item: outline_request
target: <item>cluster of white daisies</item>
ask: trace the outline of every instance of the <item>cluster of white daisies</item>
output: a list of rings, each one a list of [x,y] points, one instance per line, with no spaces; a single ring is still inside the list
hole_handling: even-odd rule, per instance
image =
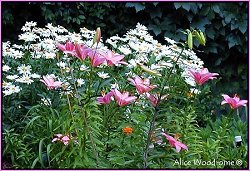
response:
[[[19,39],[25,42],[21,45],[12,44],[9,42],[2,42],[3,52],[3,63],[2,70],[4,75],[2,84],[4,97],[21,91],[22,84],[31,84],[35,81],[39,81],[41,77],[38,72],[32,73],[32,66],[26,63],[21,59],[26,58],[25,53],[28,51],[32,60],[49,60],[56,63],[59,68],[64,70],[69,73],[71,69],[67,64],[68,58],[67,54],[58,62],[57,55],[58,49],[56,46],[56,42],[64,43],[69,40],[72,42],[82,43],[90,47],[92,45],[95,32],[87,29],[88,28],[81,28],[79,33],[72,33],[63,27],[61,26],[53,26],[52,24],[48,24],[43,28],[38,28],[36,22],[27,22],[22,28],[23,33],[19,35]],[[103,42],[102,38],[98,46],[99,49],[107,50],[108,48],[104,44],[109,44],[116,51],[121,54],[125,55],[125,59],[128,63],[128,67],[132,68],[137,66],[137,64],[142,64],[153,70],[161,70],[167,67],[170,68],[176,60],[182,49],[176,45],[177,43],[169,38],[165,37],[168,45],[163,45],[156,40],[148,33],[148,29],[144,26],[138,23],[135,29],[131,29],[123,37],[113,36]],[[182,75],[187,83],[193,86],[196,85],[194,81],[188,74],[188,69],[199,69],[203,67],[203,61],[200,60],[192,50],[184,50],[183,54],[177,63],[183,71]],[[89,67],[82,64],[79,68],[74,68],[74,70],[83,71],[81,72],[88,71]],[[100,78],[105,79],[110,77],[107,73],[103,72],[96,73]],[[81,87],[85,83],[84,78],[76,78],[77,85]],[[153,56],[155,59],[155,64],[149,64],[149,59]],[[129,75],[132,73],[127,73],[125,74]]]

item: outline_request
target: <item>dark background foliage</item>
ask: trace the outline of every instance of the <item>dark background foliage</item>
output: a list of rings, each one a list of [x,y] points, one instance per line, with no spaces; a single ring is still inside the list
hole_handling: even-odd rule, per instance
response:
[[[186,37],[179,31],[184,29],[191,28],[199,29],[206,33],[207,43],[205,47],[198,46],[198,42],[195,42],[195,51],[200,58],[205,62],[205,67],[209,67],[210,71],[220,73],[220,80],[212,88],[218,94],[225,93],[231,95],[237,93],[243,98],[247,98],[248,79],[248,29],[247,25],[248,17],[248,2],[218,3],[194,3],[180,2],[176,3],[172,2],[104,2],[73,2],[69,3],[47,2],[40,3],[38,2],[2,2],[2,37],[3,41],[9,40],[12,42],[17,42],[18,36],[21,32],[21,27],[28,21],[36,21],[40,27],[44,27],[45,24],[50,22],[56,25],[61,25],[70,30],[78,32],[80,27],[86,27],[93,30],[101,26],[103,39],[116,34],[122,35],[131,28],[135,27],[137,21],[148,27],[151,32],[160,42],[164,42],[164,36],[168,37],[177,41],[183,41]]]

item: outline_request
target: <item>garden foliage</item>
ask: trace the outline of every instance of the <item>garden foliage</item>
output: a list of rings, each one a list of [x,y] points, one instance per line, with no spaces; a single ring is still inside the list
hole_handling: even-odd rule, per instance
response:
[[[216,84],[216,86],[212,87],[213,91],[223,93],[224,88],[232,94],[238,92],[242,97],[246,98],[247,84],[247,45],[248,41],[247,28],[247,19],[248,9],[247,2],[214,3],[207,3],[198,2],[193,3],[183,2],[117,2],[113,3],[91,2],[61,3],[55,2],[37,3],[39,2],[25,3],[8,3],[3,3],[3,38],[9,37],[14,34],[18,35],[20,29],[26,21],[37,20],[39,25],[42,26],[49,22],[61,25],[72,31],[78,32],[79,28],[84,25],[89,29],[93,30],[98,27],[102,27],[104,39],[117,34],[124,34],[138,22],[143,23],[156,38],[163,44],[164,37],[168,37],[176,41],[181,41],[185,40],[185,36],[179,30],[189,28],[199,29],[204,32],[208,40],[206,47],[200,47],[197,41],[194,42],[195,50],[204,61],[206,66],[217,72],[222,76],[221,81]],[[232,84],[225,84],[230,81]],[[219,99],[216,99],[217,104]]]
[[[209,83],[218,81],[218,74],[209,72],[203,65],[203,61],[190,49],[195,41],[205,45],[201,30],[188,29],[183,32],[186,38],[184,41],[177,42],[165,36],[165,43],[160,43],[149,34],[147,27],[138,23],[135,28],[129,30],[122,36],[116,35],[106,39],[101,38],[100,27],[95,32],[86,28],[81,28],[79,33],[72,32],[61,26],[55,26],[49,23],[43,28],[37,27],[36,22],[27,22],[23,27],[18,39],[23,43],[18,45],[8,42],[3,42],[3,76],[2,80],[3,94],[3,160],[15,168],[163,168],[247,168],[247,124],[241,118],[243,106],[246,106],[246,101],[239,102],[238,95],[234,97],[236,103],[241,103],[235,108],[222,107],[218,102],[216,108],[225,108],[222,116],[218,117],[207,109],[207,105],[214,97],[223,100],[221,94],[212,94]],[[233,160],[238,159],[242,160],[242,165],[178,165],[173,163],[181,158],[183,160]],[[234,143],[234,136],[242,136],[243,141],[241,147],[236,147]],[[224,94],[225,100],[224,105],[228,104],[232,106],[232,100]],[[141,7],[137,11],[145,9]]]

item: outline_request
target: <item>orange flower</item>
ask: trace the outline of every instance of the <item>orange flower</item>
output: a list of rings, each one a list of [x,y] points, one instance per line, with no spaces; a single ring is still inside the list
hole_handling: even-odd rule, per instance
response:
[[[193,97],[193,93],[192,92],[188,92],[187,95],[189,97]]]
[[[133,132],[133,128],[132,128],[128,126],[127,126],[123,128],[123,133],[127,135],[131,134]]]

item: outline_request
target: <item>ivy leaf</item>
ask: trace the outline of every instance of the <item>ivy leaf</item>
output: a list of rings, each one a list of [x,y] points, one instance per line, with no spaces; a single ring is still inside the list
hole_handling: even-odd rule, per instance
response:
[[[200,11],[200,15],[205,16],[207,16],[208,12],[209,14],[210,8],[211,7],[206,7],[202,8],[202,10]]]
[[[238,28],[239,27],[238,23],[235,23],[234,19],[231,23],[231,30],[234,30]]]
[[[218,5],[214,5],[216,6],[212,6],[213,11],[216,13],[220,13],[220,9]]]
[[[243,21],[239,23],[239,28],[238,26],[239,29],[243,34],[246,33],[247,29],[247,22],[243,22]]]
[[[158,8],[152,12],[150,12],[150,16],[152,20],[154,18],[157,17],[161,18],[162,16],[162,10],[161,12],[160,8]]]
[[[190,7],[190,3],[182,3],[182,8],[186,10],[186,11],[190,11],[191,5]]]
[[[206,18],[201,18],[197,21],[193,21],[195,22],[191,23],[191,25],[193,28],[197,28],[201,30],[203,33],[205,31],[205,27],[207,24],[211,24],[211,22]]]
[[[198,8],[197,4],[192,4],[191,9],[191,11],[195,14],[197,14],[198,10]]]
[[[217,46],[211,45],[212,46],[207,46],[207,50],[211,53],[213,53],[217,54],[218,53],[217,48]]]
[[[211,20],[215,18],[215,15],[213,11],[210,11],[207,16],[209,20]]]
[[[175,9],[178,9],[182,6],[181,3],[174,3]]]
[[[209,38],[214,39],[216,33],[215,32],[213,28],[211,27],[210,27],[206,29],[206,34]]]
[[[155,25],[150,25],[149,24],[148,29],[153,31],[156,36],[160,34],[162,30],[161,29],[159,26]]]
[[[225,28],[224,27],[220,29],[219,32],[222,36],[225,36]]]
[[[215,62],[215,66],[219,66],[221,64],[222,58],[218,58]]]
[[[140,3],[126,3],[126,7],[134,7],[136,11],[136,13],[140,11],[145,9],[145,6]]]
[[[154,2],[153,5],[156,6],[158,5],[158,2]]]
[[[236,36],[232,34],[231,34],[227,37],[228,43],[228,45],[229,49],[239,44],[238,40]]]
[[[226,24],[230,23],[231,19],[232,21],[233,15],[227,12],[225,16],[225,19],[224,20]]]

